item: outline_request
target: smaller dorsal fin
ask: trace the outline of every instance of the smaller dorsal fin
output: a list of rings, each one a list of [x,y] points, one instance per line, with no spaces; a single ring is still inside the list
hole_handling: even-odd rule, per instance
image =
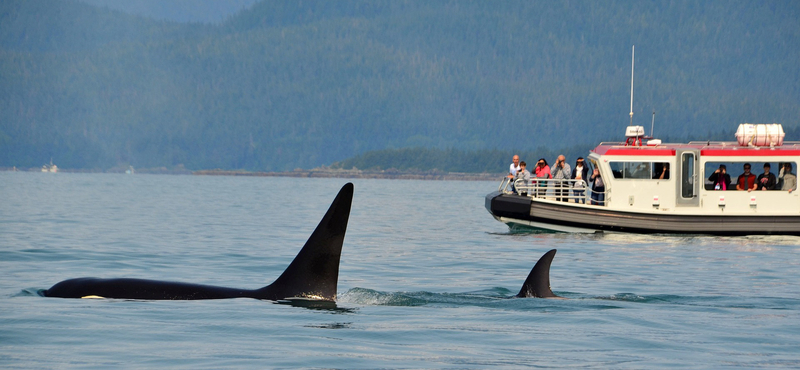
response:
[[[518,297],[552,298],[560,298],[552,292],[550,286],[549,272],[551,263],[556,253],[556,249],[552,249],[543,255],[537,262],[531,271],[517,296]]]

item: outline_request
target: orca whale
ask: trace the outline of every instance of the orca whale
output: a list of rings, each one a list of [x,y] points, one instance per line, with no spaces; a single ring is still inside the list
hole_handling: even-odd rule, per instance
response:
[[[65,280],[42,292],[45,297],[76,298],[103,298],[149,300],[188,300],[242,298],[252,298],[264,300],[306,300],[335,302],[336,298],[340,256],[351,208],[354,187],[352,183],[346,183],[342,188],[318,225],[296,257],[281,275],[271,284],[262,288],[253,290],[241,289],[186,283],[126,278],[109,279],[93,278],[81,278]]]
[[[551,263],[556,253],[557,249],[552,249],[544,254],[537,262],[532,269],[525,281],[520,291],[516,296],[520,298],[562,298],[553,293],[550,286],[549,272]]]

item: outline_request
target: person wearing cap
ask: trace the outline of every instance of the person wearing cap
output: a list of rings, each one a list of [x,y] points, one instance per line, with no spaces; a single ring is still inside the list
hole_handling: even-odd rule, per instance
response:
[[[764,173],[758,176],[757,183],[757,190],[772,190],[775,186],[777,182],[776,178],[774,174],[770,173],[770,163],[765,163],[763,167],[764,169]]]

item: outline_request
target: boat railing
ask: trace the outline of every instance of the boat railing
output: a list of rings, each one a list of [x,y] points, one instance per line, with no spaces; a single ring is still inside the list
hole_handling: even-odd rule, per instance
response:
[[[604,192],[595,192],[589,187],[585,181],[577,179],[534,179],[527,181],[520,179],[514,180],[505,176],[498,190],[510,194],[514,194],[536,198],[578,203],[599,205],[606,206],[608,199],[608,191]],[[602,201],[593,201],[593,194],[602,195]]]
[[[512,180],[513,179],[505,175],[502,180],[497,190],[501,192],[508,193],[512,191],[508,188],[511,184]]]

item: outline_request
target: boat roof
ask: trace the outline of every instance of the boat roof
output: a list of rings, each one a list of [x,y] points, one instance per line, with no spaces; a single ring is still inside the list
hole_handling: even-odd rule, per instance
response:
[[[677,143],[667,143],[655,145],[628,145],[624,142],[601,142],[592,152],[602,156],[606,155],[621,156],[674,156],[678,150],[690,149],[699,150],[701,156],[738,157],[743,156],[759,157],[790,156],[800,156],[800,142],[783,142],[783,145],[774,147],[742,146],[737,142],[703,141],[701,142]]]

